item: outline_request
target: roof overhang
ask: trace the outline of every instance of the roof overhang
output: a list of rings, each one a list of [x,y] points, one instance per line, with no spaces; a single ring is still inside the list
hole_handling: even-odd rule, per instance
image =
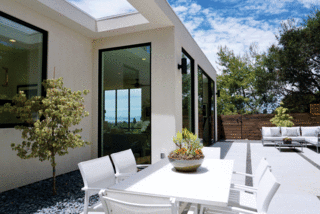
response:
[[[113,36],[123,34],[136,32],[165,27],[174,26],[172,18],[178,18],[173,11],[169,4],[166,0],[127,0],[138,12],[129,13],[111,17],[107,17],[99,19],[95,19],[91,16],[73,5],[64,0],[14,0],[25,6],[30,8],[38,13],[48,17],[53,20],[62,24],[90,38],[97,38]]]

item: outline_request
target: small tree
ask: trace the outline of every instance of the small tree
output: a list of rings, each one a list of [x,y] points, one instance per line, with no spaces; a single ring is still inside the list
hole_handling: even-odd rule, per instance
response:
[[[278,127],[292,127],[294,124],[291,120],[294,118],[288,114],[286,114],[287,108],[282,107],[283,103],[281,102],[279,107],[274,111],[276,111],[276,115],[270,120],[270,122]]]
[[[48,80],[43,81],[43,85],[46,91],[46,97],[37,96],[27,99],[23,91],[13,97],[13,105],[7,103],[1,110],[13,113],[25,124],[16,126],[15,128],[22,131],[23,143],[18,145],[10,144],[13,150],[18,151],[17,155],[22,159],[37,158],[41,161],[49,160],[53,169],[53,195],[56,195],[56,189],[55,185],[56,181],[55,176],[55,166],[56,168],[55,156],[57,153],[60,157],[68,153],[68,148],[73,148],[82,147],[86,144],[90,144],[91,143],[81,140],[79,133],[83,130],[75,128],[72,132],[68,129],[74,125],[78,125],[83,118],[90,114],[84,110],[84,99],[81,94],[87,95],[89,92],[88,90],[71,92],[71,89],[63,87],[63,78]]]

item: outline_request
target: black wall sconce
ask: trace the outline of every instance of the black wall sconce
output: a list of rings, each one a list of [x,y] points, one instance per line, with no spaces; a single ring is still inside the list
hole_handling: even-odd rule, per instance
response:
[[[182,74],[187,74],[187,59],[186,58],[182,58],[181,60],[181,64],[178,64],[178,69],[182,69]]]
[[[220,90],[217,90],[217,94],[216,92],[217,97],[220,97]]]

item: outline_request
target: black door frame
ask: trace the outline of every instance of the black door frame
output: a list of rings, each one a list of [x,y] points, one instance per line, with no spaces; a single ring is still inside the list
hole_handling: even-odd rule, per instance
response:
[[[215,106],[216,99],[215,96],[215,81],[206,73],[202,67],[198,65],[198,70],[200,67],[200,71],[201,69],[203,75],[205,75],[208,80],[208,96],[209,100],[207,109],[208,108],[209,109],[208,114],[210,114],[210,115],[209,119],[210,125],[209,131],[210,139],[212,135],[212,130],[211,126],[213,125],[213,131],[214,129],[213,136],[213,141],[212,143],[212,138],[209,145],[211,145],[215,143],[216,142],[215,137],[216,139],[216,129]],[[211,109],[212,105],[214,105],[213,112]],[[213,87],[211,87],[211,85],[213,82]],[[213,122],[211,119],[213,115]],[[212,99],[213,97],[213,102],[215,103],[212,103]],[[198,89],[199,91],[199,86]],[[199,109],[199,106],[198,107]]]
[[[118,50],[130,48],[134,48],[144,46],[150,46],[150,90],[152,93],[152,74],[151,70],[152,66],[152,46],[151,42],[147,42],[149,43],[144,43],[125,46],[113,47],[114,48],[99,49],[98,66],[98,157],[101,157],[101,150],[102,150],[101,146],[102,136],[101,138],[102,132],[102,127],[103,129],[102,122],[102,103],[104,99],[103,87],[102,82],[102,56],[103,52],[108,51]],[[152,104],[152,97],[150,92],[150,114],[151,112],[150,119],[150,123],[152,127],[152,107],[151,102]],[[152,150],[152,130],[151,128],[150,137],[150,146],[151,152]],[[152,159],[152,152],[151,153],[151,161]]]

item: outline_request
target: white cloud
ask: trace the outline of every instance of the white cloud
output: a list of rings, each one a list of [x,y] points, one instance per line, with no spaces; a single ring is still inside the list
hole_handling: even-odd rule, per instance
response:
[[[259,44],[259,48],[261,51],[265,51],[273,44],[277,42],[275,35],[278,27],[264,20],[258,20],[252,16],[240,17],[232,17],[233,14],[228,14],[229,18],[219,11],[212,8],[203,8],[195,3],[194,1],[188,1],[187,3],[179,4],[176,3],[173,5],[174,9],[178,15],[209,60],[219,73],[218,59],[217,54],[219,46],[226,46],[237,54],[243,54],[249,50],[250,44],[255,42]],[[180,10],[182,6],[189,9]],[[196,8],[196,12],[194,12]]]
[[[302,4],[305,6],[303,7],[310,8],[313,6],[318,6],[320,5],[320,1],[318,0],[297,0]]]
[[[110,16],[131,12],[136,11],[134,7],[125,0],[117,0],[115,4],[113,0],[66,0],[69,2],[73,4],[79,8],[92,16],[97,19],[108,16]]]

